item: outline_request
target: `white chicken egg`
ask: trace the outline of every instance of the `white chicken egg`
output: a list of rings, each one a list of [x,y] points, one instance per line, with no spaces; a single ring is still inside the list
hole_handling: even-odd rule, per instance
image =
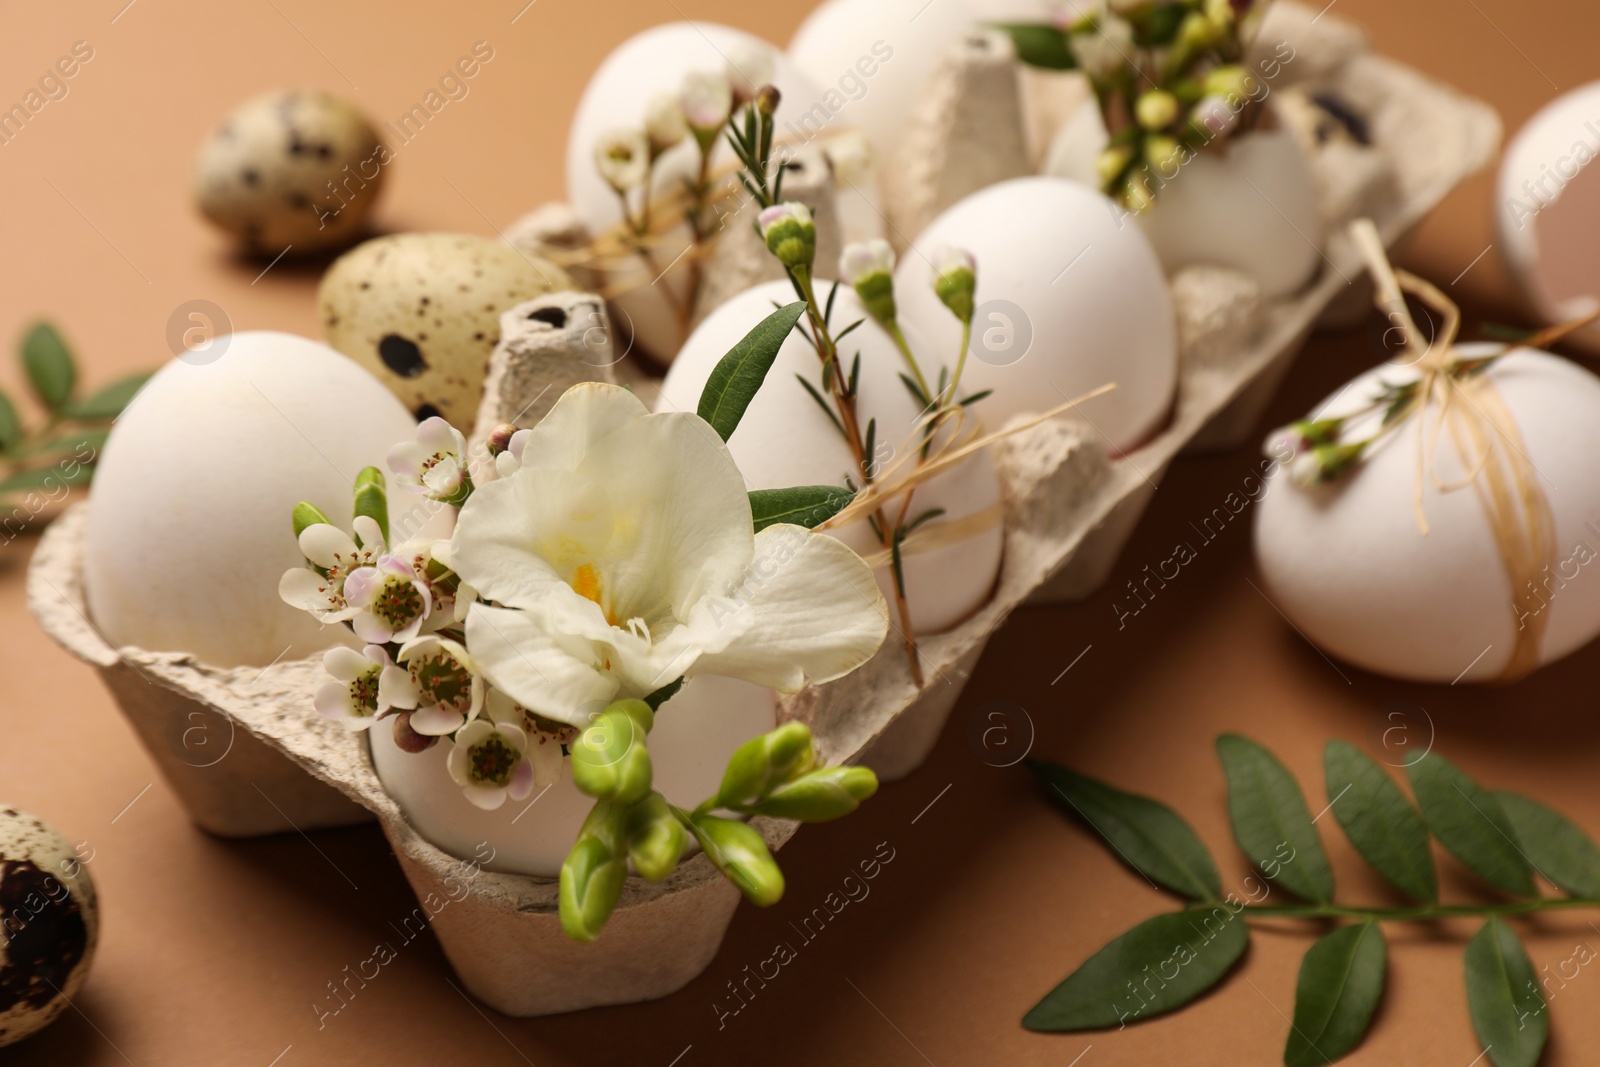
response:
[[[566,175],[569,200],[592,235],[609,231],[623,222],[620,198],[597,170],[594,150],[604,135],[620,129],[643,130],[649,104],[661,93],[677,94],[690,73],[722,74],[731,64],[758,80],[770,80],[783,96],[776,118],[782,136],[785,122],[819,102],[822,95],[776,47],[742,31],[708,22],[677,22],[654,27],[627,40],[609,55],[590,79],[574,116],[568,140]],[[625,332],[631,327],[636,344],[658,359],[670,362],[687,333],[674,304],[689,299],[689,274],[683,269],[667,271],[691,242],[691,232],[685,223],[665,234],[651,252],[653,262],[618,270],[612,282],[630,288],[611,302]],[[666,151],[656,162],[651,186],[655,199],[678,192],[696,173],[700,153],[691,138]],[[713,157],[717,166],[734,161],[733,153],[719,137]],[[632,191],[632,210],[636,216],[642,210],[642,186]],[[746,224],[746,212],[739,213],[738,224]]]
[[[163,366],[119,418],[103,450],[93,488],[83,565],[89,614],[112,645],[188,653],[212,667],[260,665],[304,656],[343,639],[343,627],[326,627],[280,599],[277,586],[285,570],[304,564],[290,524],[294,504],[308,499],[348,531],[352,482],[366,465],[384,468],[389,447],[415,434],[415,422],[396,397],[365,370],[327,346],[295,335],[263,331],[234,334],[205,357],[192,352]],[[404,524],[429,536],[449,536],[449,509],[431,508]],[[396,527],[420,499],[392,491],[389,500]]]
[[[368,731],[375,770],[389,795],[396,801],[418,832],[433,845],[459,858],[484,860],[486,869],[539,876],[556,876],[595,800],[578,791],[566,766],[559,781],[535,792],[526,802],[509,801],[492,812],[474,806],[448,774],[446,762],[452,744],[446,740],[415,756],[399,748],[386,721]],[[716,792],[729,759],[740,744],[776,726],[776,706],[771,690],[740,680],[704,674],[688,680],[682,690],[659,708],[648,742],[656,788],[677,805],[691,809]]]
[[[1174,175],[1160,184],[1153,207],[1135,216],[1169,275],[1191,265],[1218,265],[1241,271],[1257,281],[1265,297],[1273,298],[1297,291],[1311,278],[1320,263],[1321,222],[1315,180],[1308,159],[1292,131],[1281,125],[1237,134],[1226,143],[1194,154]],[[1099,188],[1096,161],[1109,140],[1096,102],[1092,97],[1058,131],[1046,156],[1045,173]]]
[[[938,64],[962,34],[977,21],[967,0],[854,0],[824,0],[800,26],[789,45],[789,55],[801,71],[824,91],[816,106],[803,107],[797,121],[807,129],[855,127],[865,133],[882,168],[892,166],[914,110]]]
[[[1600,154],[1600,81],[1568,92],[1537,111],[1506,148],[1499,175],[1497,217],[1500,248],[1505,262],[1541,318],[1552,323],[1578,318],[1590,311],[1600,299],[1600,260],[1591,237],[1600,218],[1600,169],[1590,166]],[[1592,350],[1600,350],[1600,327],[1591,324],[1573,337]]]
[[[987,424],[998,429],[1015,415],[1049,409],[1113,381],[1117,388],[1079,408],[1116,450],[1136,447],[1157,430],[1169,410],[1175,387],[1178,355],[1175,315],[1168,284],[1151,246],[1137,227],[1126,225],[1111,202],[1090,188],[1057,178],[1031,177],[991,185],[952,206],[918,236],[895,270],[895,286],[902,326],[915,347],[953,361],[961,345],[960,323],[934,293],[930,266],[942,245],[972,252],[977,262],[976,315],[963,384],[972,391],[995,390],[980,409]]]
[[[1272,601],[1305,636],[1328,653],[1376,673],[1425,682],[1488,681],[1499,677],[1511,659],[1518,631],[1534,622],[1545,624],[1538,661],[1546,664],[1575,650],[1600,633],[1600,497],[1600,482],[1593,477],[1593,457],[1600,452],[1600,378],[1564,359],[1531,349],[1516,349],[1486,371],[1521,433],[1523,450],[1553,511],[1555,553],[1533,589],[1513,589],[1478,492],[1472,487],[1445,493],[1423,472],[1423,504],[1430,531],[1424,536],[1414,512],[1419,432],[1432,433],[1439,409],[1437,403],[1376,445],[1356,467],[1330,483],[1308,488],[1290,483],[1283,468],[1274,471],[1255,516],[1255,552]],[[1358,377],[1317,410],[1317,418],[1350,414],[1373,404],[1381,384],[1415,380],[1416,371],[1387,364]],[[1432,470],[1448,485],[1469,473],[1447,431],[1434,449]],[[1369,436],[1381,414],[1371,411],[1346,426],[1345,441]],[[1460,345],[1462,356],[1483,355],[1497,346]]]
[[[752,490],[808,485],[840,485],[853,468],[852,454],[836,426],[795,377],[800,374],[820,389],[821,371],[815,349],[796,331],[785,341],[763,385],[727,444]],[[904,571],[913,626],[922,635],[950,629],[988,601],[999,570],[1003,541],[998,517],[999,485],[987,451],[916,488],[910,518],[934,508],[945,509],[940,521],[952,522],[993,511],[995,522],[969,538],[904,557]],[[870,320],[843,339],[840,358],[848,367],[859,350],[858,412],[863,428],[875,418],[877,469],[887,470],[915,440],[915,423],[922,411],[898,377],[905,365],[892,340]],[[691,336],[664,381],[657,410],[695,411],[706,381],[721,358],[774,308],[796,299],[788,282],[771,282],[749,289],[714,311]],[[842,286],[836,297],[832,322],[835,333],[867,314],[853,291]],[[841,540],[865,557],[882,549],[865,519],[836,532]],[[893,601],[892,574],[887,564],[876,572],[885,597]],[[930,382],[937,377],[938,360],[920,360]],[[973,409],[986,418],[984,400]],[[826,292],[831,283],[818,281],[819,292]]]

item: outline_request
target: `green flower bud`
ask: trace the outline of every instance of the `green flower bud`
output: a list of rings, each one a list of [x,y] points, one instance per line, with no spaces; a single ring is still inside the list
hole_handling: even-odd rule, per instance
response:
[[[1218,39],[1218,27],[1205,15],[1199,12],[1191,12],[1180,25],[1174,44],[1175,48],[1184,53],[1191,55],[1208,47]]]
[[[878,781],[874,772],[867,768],[856,766],[840,766],[813,771],[772,791],[753,811],[760,814],[806,822],[826,822],[849,814],[877,791]]]
[[[321,524],[331,525],[330,519],[314,505],[303,500],[295,506],[292,513],[292,518],[294,533],[297,540],[304,530],[310,526]]]
[[[933,283],[937,297],[962,323],[971,323],[974,314],[977,264],[974,257],[968,251],[950,246],[943,246],[933,251]]]
[[[699,816],[693,820],[697,836],[714,866],[741,890],[745,897],[758,906],[767,907],[780,901],[785,888],[783,876],[760,834],[743,822],[710,816]]]
[[[1176,175],[1183,163],[1183,148],[1176,139],[1166,134],[1151,134],[1145,138],[1143,147],[1145,156],[1150,166],[1164,179],[1169,179]]]
[[[687,844],[687,833],[664,797],[659,792],[653,792],[630,811],[628,821],[628,855],[638,873],[648,881],[660,882],[670,875],[677,865]]]
[[[1208,73],[1204,81],[1205,94],[1240,100],[1249,98],[1255,82],[1254,76],[1241,65],[1226,65],[1217,67]]]
[[[799,722],[789,722],[740,746],[730,759],[716,798],[716,806],[736,809],[760,800],[775,787],[808,771],[815,761],[812,737],[808,727]]]
[[[1102,190],[1120,178],[1133,158],[1132,150],[1125,146],[1114,146],[1102,151],[1096,162],[1097,172]]]
[[[357,474],[354,484],[353,512],[355,516],[367,515],[376,522],[386,543],[390,537],[385,478],[381,470],[376,467],[367,467]]]
[[[613,704],[595,718],[569,747],[574,784],[581,792],[599,799],[628,804],[642,800],[652,790],[653,768],[645,738],[653,723],[653,714],[643,701],[631,700]]]
[[[816,247],[816,228],[809,209],[803,204],[789,202],[774,205],[762,211],[758,217],[758,228],[769,250],[788,268],[809,270],[814,262]]]
[[[765,84],[757,91],[754,102],[758,110],[769,118],[777,111],[782,99],[782,94],[776,86],[771,84]]]
[[[1154,202],[1154,196],[1144,175],[1139,173],[1134,173],[1127,178],[1119,194],[1120,201],[1132,212],[1138,214],[1150,209]]]
[[[559,915],[563,930],[570,939],[581,943],[592,942],[600,933],[619,900],[627,875],[626,866],[599,837],[589,836],[578,839],[562,866],[559,881]]]
[[[1136,119],[1141,126],[1148,130],[1159,130],[1170,126],[1179,115],[1179,101],[1174,94],[1165,90],[1156,89],[1142,93],[1135,106]]]
[[[850,244],[846,247],[840,258],[840,279],[852,286],[873,318],[881,324],[895,323],[897,311],[892,275],[895,263],[894,252],[884,239],[874,239],[870,241]]]

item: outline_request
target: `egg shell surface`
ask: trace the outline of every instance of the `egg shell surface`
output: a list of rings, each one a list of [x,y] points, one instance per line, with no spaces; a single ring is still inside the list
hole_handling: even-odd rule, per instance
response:
[[[1282,124],[1275,128],[1250,130],[1191,156],[1174,175],[1161,177],[1153,207],[1135,216],[1169,275],[1193,265],[1218,265],[1239,271],[1255,279],[1267,299],[1294,293],[1312,278],[1322,261],[1319,245],[1323,236],[1316,183],[1308,159],[1292,131]],[[1044,172],[1098,188],[1097,159],[1109,140],[1095,99],[1082,104],[1052,140]]]
[[[977,23],[977,14],[968,0],[942,0],[934,5],[922,0],[826,0],[812,11],[790,41],[788,53],[800,70],[824,91],[820,109],[807,104],[801,117],[808,129],[853,127],[865,133],[882,168],[893,166],[914,112],[940,62],[960,38]]]
[[[662,92],[677,94],[690,72],[722,73],[732,57],[764,50],[772,59],[772,82],[783,96],[776,117],[781,138],[786,121],[818,103],[821,93],[775,46],[743,31],[708,22],[675,22],[653,27],[625,41],[604,60],[587,84],[574,116],[567,145],[566,176],[568,199],[592,235],[601,234],[623,224],[620,198],[595,168],[594,149],[604,135],[619,129],[642,129],[650,100]],[[611,300],[617,323],[646,352],[664,362],[672,360],[687,332],[673,304],[689,300],[689,271],[669,268],[689,245],[693,234],[684,223],[659,236],[648,264],[642,260],[616,268],[611,285],[625,290]],[[658,157],[651,182],[652,200],[678,193],[698,172],[699,150],[689,138]],[[718,225],[749,225],[755,211],[739,196]],[[735,156],[720,137],[712,155],[714,168],[733,163]],[[636,216],[643,210],[643,186],[630,191],[631,210]]]
[[[480,860],[486,869],[540,876],[556,876],[595,800],[576,789],[567,763],[560,780],[521,802],[510,800],[492,812],[473,806],[447,772],[448,739],[417,755],[405,752],[395,744],[388,720],[374,724],[368,733],[374,765],[382,784],[420,834],[436,847],[459,858]],[[772,691],[742,680],[698,674],[659,709],[648,742],[654,773],[654,785],[672,802],[689,810],[716,793],[730,757],[738,746],[776,726],[776,707]]]
[[[251,252],[276,255],[290,248],[296,253],[346,246],[358,237],[384,186],[389,155],[369,120],[351,103],[321,90],[304,89],[268,92],[242,103],[200,147],[193,184],[199,210],[212,222],[236,238]]]
[[[84,575],[90,617],[112,645],[190,654],[213,667],[266,666],[277,660],[298,658],[347,639],[345,627],[326,626],[278,598],[278,582],[286,570],[305,565],[292,531],[291,514],[296,503],[308,499],[348,532],[353,478],[367,465],[386,470],[385,458],[392,445],[415,435],[415,422],[390,392],[355,363],[319,342],[284,333],[261,331],[233,334],[210,363],[175,359],[159,370],[117,421],[98,461],[86,537]],[[450,513],[391,487],[390,510],[394,527],[416,530],[419,536],[449,536]]]
[[[1580,317],[1593,308],[1600,293],[1600,256],[1591,237],[1600,223],[1600,169],[1592,165],[1600,153],[1600,82],[1591,83],[1558,97],[1530,118],[1505,149],[1498,178],[1497,221],[1500,253],[1542,320],[1552,324]],[[1575,334],[1573,339],[1593,351],[1600,351],[1600,327],[1592,324]]]
[[[33,815],[8,807],[0,807],[0,923],[6,935],[0,942],[0,1047],[8,1046],[35,1033],[66,1011],[86,980],[97,945],[99,926],[98,896],[85,864],[94,854],[81,855],[61,834]]]
[[[852,453],[830,419],[795,378],[801,374],[820,390],[821,372],[816,350],[796,331],[787,338],[763,384],[727,445],[751,490],[808,485],[841,485],[854,467]],[[913,624],[919,635],[950,629],[988,601],[999,571],[1004,537],[996,514],[995,524],[956,543],[906,555],[903,564]],[[858,414],[863,429],[876,418],[878,469],[889,469],[909,451],[921,410],[898,376],[905,366],[890,337],[870,320],[843,339],[840,358],[848,365],[859,350]],[[696,330],[665,378],[657,411],[696,411],[706,381],[721,358],[779,304],[796,299],[788,282],[771,282],[749,289],[717,309]],[[982,452],[917,488],[909,518],[935,508],[945,509],[941,521],[955,521],[999,507],[998,479],[988,453]],[[838,538],[865,557],[882,550],[865,519],[836,531]],[[832,318],[835,333],[867,314],[853,291],[841,286]],[[881,590],[893,602],[892,573],[887,564],[876,571]],[[938,363],[923,361],[924,376],[936,381]],[[970,409],[984,418],[987,400]],[[818,293],[826,293],[832,282],[818,281]]]
[[[1600,378],[1565,359],[1530,349],[1516,349],[1486,371],[1510,411],[1553,513],[1556,557],[1546,575],[1550,587],[1536,595],[1512,588],[1482,505],[1474,488],[1444,493],[1424,474],[1423,502],[1430,531],[1423,536],[1414,512],[1419,432],[1431,434],[1437,422],[1437,403],[1374,447],[1354,469],[1332,482],[1308,489],[1290,483],[1282,467],[1273,474],[1255,515],[1255,553],[1273,603],[1318,647],[1338,658],[1383,675],[1427,682],[1488,681],[1500,676],[1511,656],[1520,616],[1546,614],[1540,662],[1551,663],[1600,634],[1600,546],[1600,482],[1594,478],[1594,456],[1600,451]],[[1414,380],[1415,369],[1385,365],[1360,376],[1316,410],[1319,418],[1356,412],[1372,402],[1381,383]],[[1435,471],[1448,484],[1468,472],[1446,431],[1434,452]],[[1368,436],[1380,415],[1372,412],[1347,426],[1346,441]],[[1465,344],[1457,349],[1464,356],[1487,354],[1498,346]]]
[[[952,363],[961,346],[961,324],[933,291],[931,266],[941,245],[970,251],[977,260],[976,312],[963,386],[972,391],[995,390],[981,405],[984,422],[997,429],[1016,415],[1047,410],[1114,381],[1115,391],[1084,403],[1079,410],[1117,450],[1135,447],[1157,430],[1169,411],[1175,387],[1178,357],[1175,313],[1167,280],[1152,248],[1138,228],[1127,224],[1111,201],[1083,185],[1057,178],[1033,177],[997,183],[958,202],[932,222],[900,259],[894,278],[900,321],[915,351],[935,353]]]
[[[506,310],[539,295],[573,288],[571,280],[561,268],[494,239],[468,234],[406,233],[369,240],[338,259],[325,274],[318,291],[319,314],[328,343],[363,366],[399,398],[418,420],[437,414],[467,432],[475,422],[490,358],[500,338],[500,316]]]

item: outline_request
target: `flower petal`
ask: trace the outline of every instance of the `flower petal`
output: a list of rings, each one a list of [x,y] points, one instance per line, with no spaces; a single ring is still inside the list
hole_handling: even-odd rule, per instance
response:
[[[408,710],[417,708],[419,695],[408,670],[394,666],[387,666],[380,672],[378,697],[380,709],[395,708]]]
[[[477,489],[462,507],[448,555],[457,574],[482,596],[508,606],[533,608],[558,588],[566,587],[581,566],[597,564],[613,540],[616,522],[603,485],[567,471],[525,468],[510,476]]]
[[[416,441],[431,455],[450,452],[459,453],[465,450],[463,435],[442,417],[432,416],[418,424]]]
[[[533,765],[528,759],[524,758],[518,762],[507,788],[507,793],[512,800],[520,801],[526,799],[532,792],[535,782],[535,773]]]
[[[416,711],[411,717],[410,725],[417,733],[427,736],[443,736],[454,732],[464,724],[466,718],[460,713],[435,704]]]
[[[385,543],[381,528],[376,520],[368,515],[359,515],[354,518],[353,527],[364,551],[376,554],[384,553],[387,547]]]
[[[495,787],[476,785],[467,785],[463,790],[466,799],[475,806],[486,811],[494,811],[503,806],[507,798],[507,791],[505,787]]]
[[[595,701],[610,701],[619,683],[602,669],[602,662],[593,642],[547,631],[537,613],[474,604],[466,619],[467,643],[487,681],[519,703],[540,715],[576,726],[586,723],[585,706]],[[463,729],[494,728],[481,717]]]
[[[325,610],[329,607],[329,581],[310,568],[300,567],[286,571],[280,580],[279,595],[283,601],[293,607],[308,611]]]
[[[305,528],[300,534],[299,543],[302,554],[314,563],[325,568],[330,567],[341,561],[347,564],[357,552],[357,548],[350,536],[332,525],[324,523],[315,523]]]
[[[518,452],[518,434],[513,437],[512,452],[520,458],[523,467],[575,470],[593,445],[627,423],[649,415],[648,408],[628,389],[604,383],[582,383],[572,387],[558,399],[547,415],[522,440]]]
[[[343,646],[329,649],[324,655],[323,660],[324,670],[337,681],[346,685],[355,681],[357,677],[372,667],[372,662],[360,652]]]
[[[744,480],[723,441],[703,419],[687,413],[668,412],[635,419],[593,444],[577,470],[605,487],[615,512],[630,521],[618,524],[601,569],[609,581],[607,610],[618,620],[640,617],[654,621],[665,607],[679,619],[686,618],[692,605],[707,595],[724,595],[740,580],[753,554],[752,516]]]
[[[328,681],[319,686],[314,697],[314,707],[323,717],[335,721],[342,721],[354,717],[350,699],[349,685],[336,681]]]
[[[888,610],[870,568],[856,553],[832,537],[788,524],[770,526],[755,537],[756,555],[747,579],[734,596],[713,603],[714,610],[748,618],[747,629],[723,651],[702,654],[689,673],[722,675],[740,678],[787,692],[798,690],[808,681],[819,684],[848,674],[872,658],[887,634]]]

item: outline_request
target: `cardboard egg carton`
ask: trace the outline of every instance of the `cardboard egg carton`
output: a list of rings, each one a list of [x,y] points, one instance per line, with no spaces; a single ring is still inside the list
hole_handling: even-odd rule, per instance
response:
[[[268,670],[214,668],[185,656],[109,646],[88,617],[80,573],[89,501],[70,510],[44,535],[29,571],[29,605],[48,634],[99,671],[196,822],[216,834],[243,835],[340,825],[376,816],[420,900],[448,901],[433,919],[443,948],[468,990],[508,1015],[538,1015],[661,997],[683,987],[713,959],[739,897],[700,854],[691,857],[662,885],[630,878],[612,922],[596,943],[577,946],[559,931],[556,879],[486,871],[438,850],[419,835],[377,780],[364,736],[323,720],[312,709],[320,658],[281,663]],[[925,684],[916,686],[897,642],[851,676],[783,699],[780,714],[809,723],[828,762],[864,762],[889,780],[915,770],[935,743],[978,656],[1012,611],[1033,599],[1082,597],[1102,584],[1170,463],[1184,449],[1230,445],[1248,435],[1307,334],[1361,273],[1355,251],[1335,237],[1319,275],[1295,296],[1263,302],[1250,279],[1220,268],[1191,268],[1172,279],[1182,358],[1171,419],[1158,437],[1129,456],[1112,455],[1088,424],[1062,417],[1006,438],[995,450],[1005,506],[1004,563],[991,601],[954,630],[921,639]],[[1493,154],[1500,126],[1490,109],[1368,51],[1359,34],[1334,19],[1281,3],[1297,54],[1312,60],[1298,68],[1299,90],[1333,93],[1364,118],[1372,143],[1321,137],[1315,112],[1301,110],[1330,234],[1358,214],[1370,215],[1391,244]],[[1007,39],[979,31],[959,44],[930,88],[907,139],[937,167],[903,169],[921,184],[897,197],[895,210],[913,227],[975,189],[1029,167],[1041,116],[1060,111],[1064,80],[1017,71]],[[639,359],[620,357],[599,296],[564,292],[507,311],[475,437],[502,421],[530,426],[566,385],[588,380],[628,383],[651,404],[659,373]],[[773,276],[774,265],[741,216],[705,266],[709,289],[726,295]],[[513,244],[542,251],[579,248],[587,238],[569,207],[551,204],[510,228]],[[807,152],[785,185],[827,219],[830,188],[825,152]],[[757,818],[754,822],[774,849],[794,834],[795,824]]]

